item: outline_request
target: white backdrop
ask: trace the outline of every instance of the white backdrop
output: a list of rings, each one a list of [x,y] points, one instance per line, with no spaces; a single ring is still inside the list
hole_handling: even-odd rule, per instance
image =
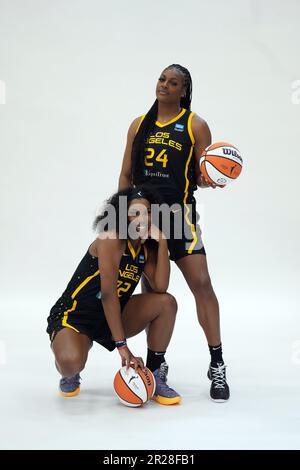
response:
[[[8,412],[6,422],[2,421],[2,448],[59,448],[77,446],[95,448],[200,448],[291,447],[299,446],[298,428],[294,419],[299,409],[299,384],[300,350],[298,281],[299,277],[299,197],[298,193],[300,100],[299,27],[300,3],[296,0],[228,0],[147,1],[45,0],[0,0],[0,111],[1,293],[0,372],[5,381],[1,389],[0,407]],[[50,419],[50,430],[60,423],[61,432],[68,433],[71,419],[93,420],[103,405],[101,373],[107,390],[105,407],[111,422],[129,410],[117,407],[111,393],[111,373],[118,368],[118,358],[94,347],[85,381],[91,380],[91,397],[82,395],[66,405],[54,398],[58,377],[53,366],[45,332],[48,311],[61,292],[93,238],[91,227],[97,207],[116,189],[128,126],[133,119],[149,109],[155,98],[156,81],[162,69],[175,61],[190,69],[194,88],[192,108],[210,124],[214,141],[226,140],[239,147],[246,164],[239,181],[222,190],[198,190],[196,195],[202,217],[202,228],[212,280],[221,305],[224,351],[233,390],[231,402],[221,408],[209,403],[205,374],[208,358],[204,335],[196,327],[196,315],[193,300],[176,267],[172,266],[171,292],[175,293],[179,304],[178,320],[168,358],[173,367],[172,381],[187,399],[178,411],[149,407],[148,416],[166,416],[165,428],[155,442],[147,435],[135,434],[135,441],[119,441],[107,432],[103,442],[79,432],[78,443],[46,430],[42,424]],[[228,420],[233,424],[229,437],[213,436],[216,426],[227,432]],[[200,420],[205,431],[203,440],[196,439],[193,426],[199,426]],[[179,428],[174,440],[167,438],[169,423]],[[131,342],[142,354],[145,342],[142,336]],[[15,436],[16,423],[19,430],[30,425],[33,433]],[[25,416],[22,390],[31,413]],[[47,413],[52,405],[55,410],[53,424]],[[181,430],[186,424],[190,430],[182,437]],[[281,428],[276,429],[279,413]]]

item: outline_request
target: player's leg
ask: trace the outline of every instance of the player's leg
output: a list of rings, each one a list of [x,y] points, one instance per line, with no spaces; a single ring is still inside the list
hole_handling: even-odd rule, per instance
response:
[[[142,294],[134,295],[127,303],[122,312],[122,319],[125,330],[126,338],[131,337],[136,335],[147,328],[147,337],[148,347],[157,351],[159,350],[164,351],[168,347],[174,327],[177,309],[177,304],[175,298],[168,293],[164,294],[150,293],[152,294]]]
[[[208,270],[206,256],[202,254],[194,254],[179,259],[176,263],[182,272],[185,279],[195,298],[197,310],[198,320],[204,331],[209,345],[219,345],[221,340],[220,335],[219,307],[217,298],[214,292]]]
[[[194,254],[180,258],[176,263],[182,272],[195,298],[198,318],[199,322],[205,333],[208,343],[211,355],[211,362],[209,372],[209,378],[212,379],[211,396],[215,401],[226,401],[229,397],[229,388],[226,381],[225,368],[222,355],[222,351],[220,331],[219,304],[213,289],[209,275],[206,257],[204,254]]]
[[[147,279],[144,275],[142,275],[141,280],[141,290],[143,294],[150,293],[154,293],[154,291],[150,285],[149,281]],[[145,329],[145,330],[148,335],[148,331],[150,324],[149,322]]]
[[[129,300],[122,312],[122,319],[125,331],[126,337],[131,337],[146,329],[147,335],[148,352],[146,365],[154,374],[156,381],[155,400],[162,404],[169,405],[181,402],[181,396],[167,385],[168,366],[165,360],[165,354],[171,338],[174,326],[177,309],[177,304],[175,298],[169,294],[162,294],[151,293],[135,295]]]
[[[92,346],[92,342],[88,336],[84,334],[78,333],[69,328],[64,328],[58,331],[52,343],[52,349],[54,353],[56,366],[62,377],[60,381],[60,390],[62,395],[68,397],[77,395],[80,390],[80,372],[84,369],[88,355],[89,350]]]

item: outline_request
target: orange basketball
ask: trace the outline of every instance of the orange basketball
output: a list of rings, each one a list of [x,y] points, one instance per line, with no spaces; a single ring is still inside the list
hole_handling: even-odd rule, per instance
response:
[[[217,142],[206,148],[200,159],[200,170],[203,176],[211,183],[221,186],[226,185],[239,176],[242,170],[243,161],[239,151],[235,146],[225,142]]]
[[[122,367],[116,374],[114,380],[114,389],[118,397],[123,404],[130,407],[138,407],[150,400],[154,394],[155,388],[155,379],[151,371],[145,367],[144,371],[139,367],[136,372],[131,366],[127,371],[126,367]]]

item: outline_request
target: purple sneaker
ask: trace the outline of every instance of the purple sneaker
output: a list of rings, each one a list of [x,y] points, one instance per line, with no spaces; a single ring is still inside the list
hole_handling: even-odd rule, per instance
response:
[[[174,390],[167,385],[168,366],[166,362],[161,364],[159,369],[157,369],[153,372],[156,382],[156,387],[153,399],[159,403],[163,405],[170,405],[177,404],[181,402],[181,396]]]
[[[72,397],[78,395],[80,392],[80,384],[81,378],[79,374],[79,373],[71,377],[63,377],[60,379],[59,388],[60,394],[64,397]]]

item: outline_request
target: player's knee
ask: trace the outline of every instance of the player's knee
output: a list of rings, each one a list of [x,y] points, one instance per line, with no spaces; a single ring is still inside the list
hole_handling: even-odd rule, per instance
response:
[[[200,294],[203,295],[209,295],[213,293],[213,290],[210,278],[208,274],[204,274],[206,275],[200,275],[194,278],[189,284],[192,291],[194,295]]]
[[[70,376],[80,372],[84,369],[86,361],[79,352],[75,351],[64,351],[56,355],[56,361],[59,366],[60,370],[66,375]]]
[[[174,296],[168,293],[164,293],[166,294],[161,294],[161,306],[164,312],[174,315],[176,314],[177,310],[177,302]]]

